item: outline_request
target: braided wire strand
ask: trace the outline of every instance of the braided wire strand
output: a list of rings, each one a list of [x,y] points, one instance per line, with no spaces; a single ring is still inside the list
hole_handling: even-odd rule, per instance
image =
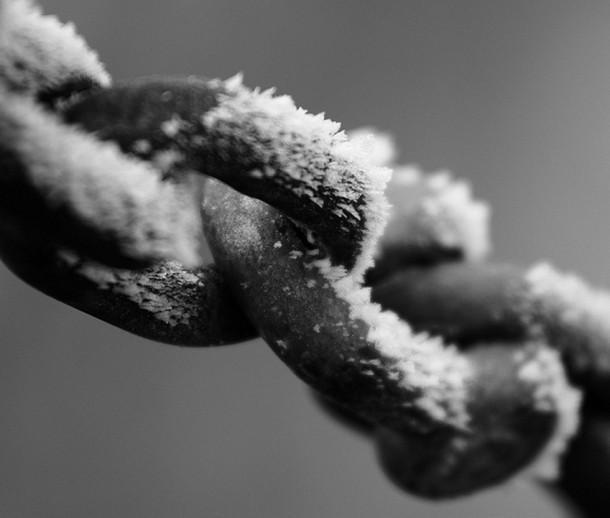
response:
[[[4,197],[0,197],[3,260],[27,282],[53,296],[123,328],[156,340],[186,345],[208,345],[243,341],[259,332],[277,354],[304,380],[338,405],[377,425],[382,462],[392,477],[406,489],[430,496],[458,495],[505,479],[545,450],[554,462],[575,430],[579,396],[565,376],[602,400],[607,382],[608,297],[545,266],[523,272],[485,264],[487,231],[484,206],[471,200],[463,186],[440,175],[423,181],[407,171],[397,175],[411,198],[382,234],[388,210],[383,191],[389,173],[357,137],[347,138],[336,125],[297,109],[289,98],[246,89],[239,80],[148,80],[113,87],[97,59],[76,35],[23,0],[2,3],[3,42],[0,54],[0,131]],[[31,27],[46,27],[60,59],[66,40],[80,49],[65,61],[32,59],[50,43],[33,37]],[[199,262],[201,201],[205,229],[217,266],[192,269]],[[52,222],[36,233],[38,223]],[[203,179],[206,174],[225,183]]]

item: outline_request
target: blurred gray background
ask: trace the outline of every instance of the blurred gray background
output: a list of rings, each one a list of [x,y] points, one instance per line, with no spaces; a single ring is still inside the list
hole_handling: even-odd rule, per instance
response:
[[[535,0],[492,1],[416,0],[360,2],[339,1],[157,0],[44,0],[45,9],[75,22],[117,79],[154,74],[195,74],[222,78],[243,70],[247,85],[274,86],[314,112],[323,111],[349,128],[368,124],[394,133],[404,161],[418,163],[426,169],[448,168],[471,180],[478,195],[492,202],[495,257],[525,265],[544,258],[608,287],[610,247],[604,228],[610,214],[610,3],[601,1]],[[180,350],[129,336],[33,291],[0,267],[0,514],[2,518],[333,517],[496,518],[569,516],[539,488],[520,481],[470,498],[432,505],[399,493],[379,472],[370,443],[333,423],[314,406],[306,389],[260,341],[222,349]]]

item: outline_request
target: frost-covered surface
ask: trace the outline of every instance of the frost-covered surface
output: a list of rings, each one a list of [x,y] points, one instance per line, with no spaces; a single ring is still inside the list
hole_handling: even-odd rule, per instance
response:
[[[199,117],[206,136],[191,134],[192,141],[213,146],[213,155],[225,161],[232,171],[280,190],[269,201],[280,199],[282,190],[296,196],[301,207],[311,207],[312,218],[303,222],[321,233],[308,236],[332,249],[334,233],[345,232],[354,237],[354,260],[343,266],[325,258],[314,263],[340,299],[349,305],[351,320],[364,322],[368,330],[366,340],[391,367],[388,377],[418,396],[405,404],[405,412],[413,405],[434,420],[465,430],[469,428],[468,399],[476,371],[468,357],[439,338],[414,332],[405,320],[371,302],[370,289],[362,286],[363,273],[372,265],[377,246],[409,245],[460,250],[467,261],[483,260],[489,253],[489,206],[473,198],[469,185],[443,172],[425,176],[410,167],[397,169],[387,191],[395,210],[383,236],[390,209],[385,192],[395,154],[391,139],[366,128],[346,136],[338,124],[297,107],[290,97],[243,87],[240,77],[209,83],[218,90],[218,105]],[[26,178],[0,177],[0,186],[17,180],[39,191],[50,212],[64,208],[75,218],[120,243],[127,255],[157,260],[174,258],[183,263],[165,262],[143,273],[112,269],[65,254],[75,271],[95,284],[98,290],[120,295],[170,327],[192,325],[199,315],[193,290],[205,290],[203,280],[183,267],[198,265],[200,224],[198,203],[189,183],[162,182],[163,175],[190,162],[181,148],[151,149],[151,141],[142,138],[133,144],[134,153],[151,154],[149,163],[128,157],[115,146],[67,126],[35,104],[29,96],[73,80],[86,79],[101,86],[111,81],[98,59],[70,25],[61,24],[55,17],[46,16],[29,0],[0,0],[0,144],[16,156]],[[541,412],[557,414],[556,431],[533,468],[539,476],[556,476],[559,457],[577,429],[581,394],[568,383],[559,352],[540,346],[532,356],[515,359],[522,364],[517,378],[532,390],[535,407]],[[573,329],[584,330],[605,343],[610,339],[610,296],[592,291],[575,277],[559,275],[548,266],[538,266],[526,275],[531,297],[541,308],[542,317],[531,324],[543,326],[545,316]],[[178,141],[192,126],[176,114],[161,123],[160,129],[168,139]],[[571,356],[576,363],[588,365],[599,356],[586,349]],[[309,251],[286,250],[286,257],[300,262]],[[322,322],[310,323],[315,335],[324,332]],[[279,208],[291,217],[290,201]],[[276,340],[281,349],[289,349],[289,341]],[[328,226],[319,213],[335,217]],[[610,355],[603,355],[604,368],[610,368]],[[305,286],[315,290],[317,282],[310,279]],[[282,242],[276,241],[273,249],[282,249]],[[296,220],[307,211],[295,212]],[[281,287],[289,294],[291,286]]]
[[[450,423],[460,428],[468,426],[467,393],[473,370],[469,360],[454,347],[435,337],[414,333],[408,324],[370,301],[370,290],[361,285],[361,275],[371,264],[374,246],[381,237],[388,213],[384,194],[387,172],[379,167],[393,159],[393,148],[389,140],[377,137],[370,131],[357,132],[348,140],[336,124],[298,109],[289,97],[274,97],[272,91],[263,92],[246,90],[239,77],[226,83],[228,95],[204,117],[204,124],[208,129],[250,144],[257,141],[274,143],[273,152],[262,146],[257,153],[280,166],[248,171],[252,177],[262,179],[282,174],[294,180],[304,203],[323,206],[328,201],[319,194],[331,192],[334,200],[339,200],[347,217],[366,227],[356,267],[351,271],[328,260],[317,261],[316,266],[331,285],[339,298],[349,304],[351,319],[365,322],[369,330],[367,337],[381,356],[391,361],[400,383],[423,394],[413,403],[435,420]],[[404,168],[397,173],[389,189],[389,194],[402,201],[407,192],[414,203],[398,206],[393,226],[382,238],[384,243],[392,240],[403,243],[412,240],[422,247],[438,244],[448,248],[461,248],[467,260],[482,260],[489,251],[488,224],[489,210],[486,204],[473,199],[469,186],[464,182],[454,180],[446,173],[424,176],[412,168]],[[542,356],[529,362],[529,370],[524,370],[523,381],[532,386],[541,410],[550,411],[553,404],[560,413],[558,432],[549,450],[556,452],[569,434],[572,413],[565,409],[575,406],[560,401],[556,394],[569,392],[562,369],[551,370],[552,360]],[[316,154],[295,154],[291,141],[297,134]],[[346,175],[345,166],[339,159],[347,159],[352,166]],[[332,158],[317,164],[311,157],[328,157]],[[365,205],[357,204],[363,191],[367,197]],[[281,241],[273,246],[281,248]],[[533,375],[536,366],[538,377]]]
[[[408,388],[421,390],[422,395],[413,403],[433,419],[467,430],[471,416],[467,412],[468,385],[474,381],[475,369],[468,357],[440,338],[421,333],[415,333],[406,322],[391,312],[382,310],[380,306],[370,302],[370,289],[363,287],[342,268],[334,267],[327,261],[319,261],[315,264],[332,285],[338,297],[350,304],[351,318],[364,321],[369,327],[367,339],[383,357],[390,359],[400,373],[399,382]],[[542,413],[557,413],[557,423],[555,432],[529,472],[543,478],[551,478],[556,475],[560,457],[569,441],[577,431],[581,392],[569,384],[558,352],[547,347],[538,347],[533,355],[528,348],[515,356],[515,361],[521,365],[518,374],[519,380],[531,389],[535,406]]]
[[[351,272],[360,276],[372,263],[374,245],[385,224],[388,207],[383,191],[390,176],[390,170],[373,164],[369,160],[367,150],[359,139],[353,142],[340,129],[340,125],[325,118],[323,114],[313,115],[296,106],[290,96],[274,96],[274,90],[261,91],[247,89],[242,84],[240,75],[224,82],[227,94],[221,95],[219,105],[204,116],[204,124],[210,134],[218,134],[220,140],[248,143],[249,150],[264,167],[260,169],[250,169],[243,172],[254,178],[273,178],[277,188],[287,187],[293,194],[297,194],[302,205],[321,208],[339,219],[335,232],[344,227],[358,234],[356,242],[360,247],[357,261]],[[324,238],[328,247],[332,242],[332,230]]]
[[[414,168],[397,169],[388,191],[395,211],[383,238],[390,207],[384,193],[395,154],[391,140],[370,130],[359,130],[348,137],[336,123],[296,107],[290,97],[243,87],[240,76],[210,85],[220,88],[218,105],[201,116],[201,123],[220,157],[241,174],[296,195],[301,205],[313,209],[310,225],[315,223],[318,208],[337,219],[326,229],[322,220],[320,238],[327,247],[333,248],[333,232],[345,231],[355,236],[354,264],[338,265],[325,258],[315,263],[338,297],[349,305],[351,319],[363,321],[369,327],[366,338],[383,358],[391,361],[396,382],[419,394],[413,404],[435,421],[447,423],[461,429],[469,428],[468,389],[475,371],[468,358],[442,339],[415,333],[405,321],[371,302],[370,289],[362,286],[362,275],[372,264],[376,248],[398,244],[461,250],[466,260],[482,260],[489,252],[488,206],[473,199],[469,185],[444,173],[424,175]],[[22,95],[52,88],[72,79],[86,78],[103,86],[111,82],[99,60],[70,25],[63,25],[54,17],[45,16],[28,0],[6,0],[0,13],[0,138],[3,146],[15,153],[24,168],[28,183],[41,193],[50,210],[67,207],[73,216],[119,241],[128,254],[159,259],[174,257],[189,267],[198,263],[199,214],[192,195],[173,183],[161,181],[163,174],[189,161],[182,150],[169,148],[154,152],[145,138],[134,143],[134,152],[152,153],[149,164],[126,156],[113,144],[103,142],[63,124]],[[198,314],[188,296],[190,287],[201,288],[201,279],[177,263],[164,263],[144,274],[112,269],[80,260],[74,267],[100,289],[123,296],[168,326],[189,325]],[[577,429],[580,394],[568,384],[558,353],[543,347],[524,362],[517,376],[532,389],[537,409],[558,414],[556,431],[537,464],[542,476],[554,475],[559,456]],[[576,279],[558,281],[552,271],[537,268],[527,276],[533,295],[571,325],[596,326],[596,333],[610,337],[610,325],[597,322],[610,306],[609,297],[591,296]],[[162,123],[160,129],[169,139],[177,139],[190,126],[176,114]],[[304,254],[296,250],[286,252],[290,260],[300,260]],[[320,323],[312,323],[314,333],[321,333]],[[290,203],[281,208],[290,216]],[[237,142],[236,149],[222,146]]]
[[[199,261],[200,218],[196,198],[186,184],[184,189],[170,182],[161,182],[159,171],[144,162],[126,157],[114,144],[101,142],[83,132],[61,124],[55,117],[39,108],[26,97],[10,93],[0,88],[0,143],[17,156],[22,165],[25,178],[18,178],[5,174],[0,182],[15,182],[33,186],[42,196],[50,211],[66,209],[77,219],[118,242],[127,256],[151,259],[174,258],[188,265],[197,265]]]
[[[571,440],[577,432],[580,420],[579,415],[582,399],[582,392],[571,385],[567,379],[559,352],[546,346],[536,348],[535,354],[524,361],[518,373],[519,378],[524,382],[532,387],[536,408],[544,412],[555,413],[557,417],[554,433],[532,464],[527,469],[525,473],[546,480],[553,480],[559,475],[561,458]],[[527,352],[523,351],[517,355],[525,356]]]
[[[76,32],[73,24],[63,24],[56,17],[42,14],[41,10],[31,0],[5,0],[0,15],[0,81],[10,89],[32,93],[57,86],[66,81],[85,78],[101,85],[109,85],[110,78],[96,55]]]
[[[466,181],[454,179],[448,172],[425,174],[412,165],[396,168],[387,190],[388,197],[392,205],[392,216],[380,243],[380,247],[411,246],[423,249],[434,247],[461,250],[465,259],[475,261],[484,259],[490,251],[489,226],[489,218],[490,210],[487,204],[473,198],[470,186]]]
[[[533,304],[530,320],[532,326],[544,327],[539,332],[554,331],[553,339],[562,341],[558,344],[570,366],[577,374],[596,372],[606,376],[610,375],[610,299],[610,293],[593,288],[576,275],[560,272],[547,263],[542,263],[533,267],[527,272],[525,277],[529,291],[528,298]]]
[[[468,385],[473,382],[474,368],[469,359],[450,344],[443,343],[442,339],[423,334],[415,334],[408,324],[392,313],[371,302],[369,289],[361,286],[359,278],[327,261],[317,261],[317,267],[333,287],[337,296],[349,304],[352,319],[364,321],[369,327],[367,339],[384,358],[390,359],[399,372],[399,380],[404,386],[421,391],[421,396],[413,403],[433,419],[467,429],[470,418],[467,411]],[[400,187],[411,193],[416,192],[416,203],[394,217],[394,221],[401,220],[402,228],[389,229],[390,236],[384,235],[383,239],[402,241],[414,239],[424,246],[433,243],[462,248],[467,259],[480,260],[486,256],[489,248],[488,231],[488,206],[472,199],[470,189],[465,183],[454,181],[444,172],[424,178],[416,169],[403,169],[391,186],[390,193],[402,200],[405,196]],[[569,384],[558,352],[541,347],[534,356],[518,359],[523,364],[518,374],[520,381],[532,389],[535,407],[542,413],[555,413],[557,417],[556,430],[531,470],[540,477],[549,478],[556,476],[561,455],[578,428],[578,415],[582,394]],[[372,156],[387,157],[389,153],[383,152]]]
[[[393,137],[390,134],[378,131],[374,128],[367,127],[363,127],[348,131],[348,136],[353,145],[362,149],[363,158],[373,166],[384,167],[391,167],[395,160],[397,153]]]
[[[124,296],[144,311],[149,313],[162,322],[172,327],[181,324],[187,326],[191,326],[195,317],[199,316],[201,309],[198,305],[201,301],[198,297],[193,297],[194,292],[205,289],[205,283],[194,273],[187,270],[177,262],[165,262],[141,272],[109,268],[97,263],[89,261],[83,261],[71,252],[65,251],[60,253],[60,258],[72,267],[75,272],[97,285],[97,289]]]
[[[436,421],[451,424],[459,428],[467,427],[470,418],[467,412],[467,385],[472,374],[471,366],[466,358],[458,352],[456,348],[443,343],[442,339],[423,334],[415,334],[408,324],[391,311],[383,311],[380,305],[371,302],[370,288],[363,287],[355,277],[346,273],[342,267],[333,267],[327,259],[316,263],[320,271],[333,287],[338,297],[349,304],[352,319],[365,321],[369,329],[366,339],[373,344],[378,353],[392,362],[400,377],[397,381],[409,389],[421,390],[422,394],[413,403]]]
[[[267,115],[257,122],[257,130],[264,135],[274,133],[276,124],[307,136],[317,145],[329,148],[339,157],[347,159],[355,165],[349,173],[360,175],[368,198],[363,213],[367,228],[362,240],[362,248],[354,269],[350,272],[342,266],[333,265],[328,258],[315,263],[322,274],[330,283],[338,297],[349,304],[352,320],[363,320],[370,327],[366,339],[374,345],[379,354],[391,361],[400,379],[396,380],[407,388],[422,392],[414,404],[435,420],[450,423],[460,428],[466,427],[469,419],[466,408],[467,384],[472,373],[470,363],[453,347],[443,343],[441,339],[414,333],[408,324],[392,312],[383,311],[380,305],[371,302],[370,289],[362,286],[360,277],[372,263],[375,247],[383,232],[388,216],[388,209],[384,191],[389,174],[384,166],[392,161],[395,154],[393,144],[389,138],[368,129],[359,130],[350,134],[349,138],[339,131],[339,126],[319,116],[314,117],[295,107],[291,99],[287,97],[273,98],[271,92],[251,92],[243,89],[240,80],[228,88],[237,97],[228,99],[206,118],[206,123],[211,126],[227,119],[236,120],[245,126],[243,117],[248,117],[248,122],[260,112]],[[347,212],[356,199],[343,177],[344,171],[326,167],[320,172],[306,163],[297,160],[285,171],[313,190],[303,193],[316,203],[323,202],[315,199],[318,188],[332,189],[335,198],[344,198]],[[470,201],[468,192],[459,185],[438,195],[446,185],[439,179],[431,182],[430,191],[443,200],[438,204],[453,207]],[[486,217],[485,209],[478,206],[470,211],[480,219]],[[282,134],[273,136],[276,140],[282,138]],[[273,245],[280,249],[281,242]],[[273,171],[266,174],[277,174]]]

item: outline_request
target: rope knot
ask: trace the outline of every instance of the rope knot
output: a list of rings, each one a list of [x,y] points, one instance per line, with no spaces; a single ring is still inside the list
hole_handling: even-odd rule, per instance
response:
[[[473,197],[467,184],[443,173],[425,175],[412,168],[394,166],[390,139],[365,130],[346,135],[336,123],[297,108],[290,97],[244,87],[240,76],[225,80],[149,78],[113,85],[103,66],[75,32],[24,0],[8,0],[1,11],[0,90],[0,255],[12,271],[37,289],[119,327],[157,341],[188,346],[204,346],[240,342],[260,335],[289,368],[316,391],[330,412],[366,427],[375,436],[383,469],[404,489],[432,497],[453,496],[500,482],[537,460],[542,475],[555,476],[560,456],[577,430],[581,395],[605,401],[609,359],[609,296],[547,266],[524,269],[488,262],[488,207]],[[205,264],[205,241],[211,250],[214,264]]]

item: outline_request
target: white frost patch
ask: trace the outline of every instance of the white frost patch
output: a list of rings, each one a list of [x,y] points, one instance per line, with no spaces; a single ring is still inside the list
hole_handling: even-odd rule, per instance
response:
[[[163,122],[160,127],[162,132],[169,138],[174,138],[182,129],[186,127],[185,121],[175,114],[172,118]]]
[[[367,160],[371,166],[389,167],[393,164],[397,154],[393,137],[390,134],[381,132],[373,128],[364,127],[352,130],[348,132],[348,136],[352,144],[362,149],[363,159]]]
[[[545,480],[552,480],[558,478],[561,458],[567,446],[578,430],[579,422],[579,412],[583,397],[582,392],[571,385],[568,381],[558,352],[548,347],[541,347],[537,351],[535,356],[524,363],[518,373],[520,379],[533,387],[536,408],[544,412],[554,412],[557,416],[557,421],[553,435],[535,461],[523,473]]]
[[[177,262],[166,262],[152,270],[141,272],[108,268],[93,262],[87,261],[78,263],[75,267],[78,273],[97,285],[98,289],[122,295],[159,320],[172,327],[180,324],[191,325],[195,309],[181,298],[179,293],[171,294],[174,290],[186,285],[200,284],[201,282],[197,276],[183,269]],[[69,263],[74,265],[74,258],[70,253],[63,253],[59,255]]]
[[[0,139],[5,146],[14,151],[24,166],[25,180],[14,180],[10,177],[0,176],[0,182],[23,181],[35,187],[50,208],[66,207],[80,220],[106,233],[120,243],[126,253],[138,257],[179,260],[188,267],[199,264],[199,241],[201,222],[196,199],[192,191],[193,185],[178,185],[160,180],[160,171],[146,163],[123,154],[115,144],[102,142],[76,129],[64,125],[51,114],[40,109],[28,98],[7,92],[0,87]]]
[[[423,174],[417,168],[411,166],[397,168],[386,192],[393,207],[392,216],[381,241],[381,246],[394,244],[403,245],[410,243],[423,248],[434,245],[463,250],[466,260],[478,261],[485,258],[490,252],[489,223],[490,208],[486,203],[474,199],[469,184],[462,180],[456,180],[447,172],[440,172],[432,174]]]
[[[369,327],[367,340],[372,343],[380,354],[393,361],[399,378],[404,384],[405,388],[421,389],[422,395],[415,401],[415,405],[427,412],[433,419],[454,425],[461,428],[467,427],[469,419],[466,407],[467,383],[472,374],[471,363],[452,346],[444,344],[441,339],[424,334],[415,334],[407,323],[399,318],[395,313],[382,310],[380,305],[371,302],[370,289],[362,286],[357,278],[346,273],[345,268],[333,267],[327,259],[315,263],[322,274],[333,287],[338,297],[347,302],[350,308],[350,318],[363,320]]]
[[[180,164],[184,162],[184,156],[181,152],[174,150],[163,150],[153,154],[150,159],[154,166],[160,171],[164,173],[170,172]]]
[[[41,89],[55,86],[70,78],[87,77],[102,85],[109,85],[110,78],[96,55],[76,32],[73,24],[63,24],[56,17],[43,15],[40,9],[29,0],[8,0],[3,3],[1,26],[2,34],[0,42],[0,81],[10,88],[31,92],[35,92]]]
[[[325,119],[324,114],[313,115],[296,106],[290,96],[274,96],[274,89],[264,91],[247,89],[242,84],[241,75],[223,82],[228,95],[221,95],[219,105],[203,116],[203,123],[208,129],[221,131],[251,131],[242,135],[253,147],[257,147],[262,158],[273,156],[282,166],[282,171],[275,171],[276,175],[282,174],[299,184],[298,193],[310,203],[323,207],[320,192],[331,192],[339,207],[342,216],[353,218],[354,202],[362,195],[365,200],[363,229],[366,235],[361,242],[361,252],[351,273],[360,277],[372,263],[375,243],[383,231],[389,208],[383,192],[391,174],[391,170],[371,164],[370,152],[359,137],[353,143],[341,129],[338,123]],[[307,146],[293,146],[295,136]]]
[[[576,330],[588,340],[580,340],[580,349],[570,348],[570,358],[578,368],[593,368],[600,371],[610,371],[610,355],[606,344],[610,343],[610,294],[593,288],[576,275],[559,272],[549,264],[543,263],[533,267],[527,272],[525,279],[529,288],[529,297],[540,305],[545,317],[554,319],[559,325]]]

